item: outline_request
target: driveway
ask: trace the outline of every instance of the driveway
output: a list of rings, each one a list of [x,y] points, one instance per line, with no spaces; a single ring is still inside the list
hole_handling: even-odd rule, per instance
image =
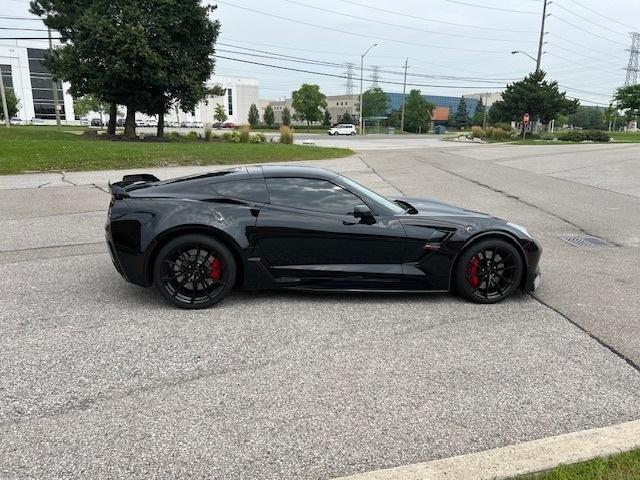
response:
[[[524,223],[543,244],[543,285],[534,297],[523,295],[493,306],[480,306],[446,295],[319,295],[272,292],[235,293],[215,309],[189,312],[169,308],[155,292],[124,283],[111,264],[103,243],[103,229],[109,197],[104,190],[107,179],[118,179],[124,172],[98,172],[0,177],[0,289],[2,293],[0,356],[0,478],[181,478],[322,479],[456,455],[640,418],[640,332],[638,324],[640,197],[634,190],[640,183],[635,163],[640,147],[624,145],[530,147],[444,144],[439,142],[412,148],[363,150],[349,159],[313,163],[340,171],[386,195],[431,196]],[[572,247],[560,237],[593,234],[614,245],[607,247]],[[162,178],[208,169],[196,167],[154,171]]]

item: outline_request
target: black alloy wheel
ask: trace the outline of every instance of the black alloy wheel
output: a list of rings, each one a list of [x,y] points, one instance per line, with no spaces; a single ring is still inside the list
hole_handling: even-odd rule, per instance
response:
[[[154,267],[154,284],[163,296],[176,306],[188,309],[198,309],[207,308],[217,303],[225,297],[234,285],[236,274],[236,266],[233,256],[226,246],[214,239],[205,235],[191,234],[176,238],[167,243],[158,254]]]
[[[496,238],[482,241],[472,245],[465,250],[458,261],[456,269],[456,284],[459,292],[468,298],[479,303],[497,303],[515,292],[520,286],[523,270],[522,259],[516,247],[510,243]]]

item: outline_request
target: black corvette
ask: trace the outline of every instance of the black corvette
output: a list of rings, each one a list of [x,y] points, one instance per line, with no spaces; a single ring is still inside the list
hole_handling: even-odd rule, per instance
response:
[[[292,166],[265,166],[241,168],[164,181],[147,174],[125,176],[122,181],[110,185],[112,195],[106,228],[106,238],[115,267],[126,280],[145,287],[155,285],[164,297],[181,308],[206,308],[221,300],[234,287],[248,290],[281,288],[319,291],[440,292],[455,291],[479,303],[494,303],[519,290],[533,291],[540,281],[538,264],[542,249],[524,228],[486,214],[470,211],[433,200],[408,198],[387,199],[345,177],[324,169]]]

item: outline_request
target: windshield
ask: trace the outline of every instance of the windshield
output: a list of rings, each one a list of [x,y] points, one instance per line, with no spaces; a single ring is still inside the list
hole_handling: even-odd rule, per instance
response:
[[[385,213],[398,214],[404,213],[406,210],[390,200],[366,188],[354,181],[341,175],[340,180],[352,190],[353,192],[358,194],[362,197],[387,210]]]

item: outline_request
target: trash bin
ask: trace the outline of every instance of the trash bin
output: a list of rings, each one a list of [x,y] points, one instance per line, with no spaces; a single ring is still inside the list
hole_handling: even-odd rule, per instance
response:
[[[434,127],[435,134],[436,134],[440,135],[445,133],[446,131],[446,127],[441,125],[439,125]]]

